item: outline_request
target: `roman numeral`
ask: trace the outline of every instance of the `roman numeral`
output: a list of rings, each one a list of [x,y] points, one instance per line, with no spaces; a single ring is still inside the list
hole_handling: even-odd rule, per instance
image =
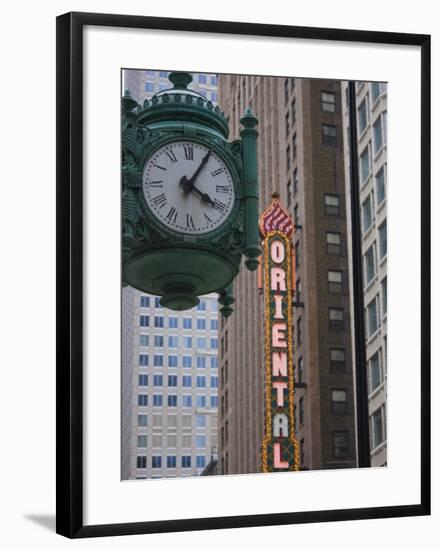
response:
[[[169,151],[165,151],[166,154],[170,160],[170,161],[174,163],[177,162],[177,159],[173,151],[171,150]]]
[[[211,175],[214,177],[222,173],[224,169],[220,168],[216,170],[212,172],[211,171]]]
[[[150,188],[151,187],[158,188],[162,188],[163,186],[163,180],[159,180],[157,181],[153,181],[149,183]]]
[[[177,209],[175,207],[171,207],[171,208],[166,217],[167,219],[173,223],[176,223],[176,221],[178,213]]]
[[[210,217],[205,213],[204,212],[204,216],[210,224],[211,222],[212,224],[212,221]]]
[[[161,166],[157,164],[153,164],[153,166],[159,169],[166,171],[166,168]]]
[[[229,186],[225,185],[216,185],[216,193],[228,193],[229,189],[230,189]]]
[[[213,205],[214,208],[220,212],[224,212],[225,208],[226,208],[226,204],[223,203],[217,199],[215,199]]]
[[[194,229],[195,229],[195,227],[192,216],[193,215],[187,214],[187,219],[186,223],[187,227]]]
[[[185,159],[188,160],[193,160],[193,147],[191,146],[184,146]]]
[[[161,208],[166,204],[167,200],[166,196],[164,193],[160,193],[162,194],[158,195],[152,199],[153,204],[158,207]]]

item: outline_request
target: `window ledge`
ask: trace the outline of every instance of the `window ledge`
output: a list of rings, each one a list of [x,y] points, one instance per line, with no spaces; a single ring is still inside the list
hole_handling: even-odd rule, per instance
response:
[[[383,380],[372,392],[368,394],[368,399],[371,400],[381,393],[381,391],[385,389],[385,381],[383,378]]]
[[[380,335],[381,331],[381,325],[380,325],[373,334],[366,338],[366,344],[368,345],[370,344]]]
[[[383,265],[385,265],[387,261],[387,252],[379,261],[379,267],[383,267]]]
[[[363,289],[364,293],[367,293],[378,281],[378,274],[376,273],[373,277]]]
[[[381,451],[387,447],[387,439],[386,439],[383,441],[377,446],[371,450],[371,455],[375,455],[380,453]]]

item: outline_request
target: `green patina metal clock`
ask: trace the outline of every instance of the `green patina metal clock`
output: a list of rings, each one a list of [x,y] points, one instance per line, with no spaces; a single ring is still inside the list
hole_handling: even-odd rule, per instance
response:
[[[223,315],[230,315],[233,301],[231,290],[232,282],[239,271],[242,256],[246,257],[245,263],[249,270],[257,269],[260,246],[258,223],[258,194],[256,146],[257,138],[257,120],[248,108],[241,120],[241,139],[228,142],[228,123],[220,109],[200,94],[187,88],[193,79],[189,73],[173,72],[168,76],[174,87],[160,92],[141,106],[126,92],[122,101],[122,174],[123,192],[122,211],[123,283],[145,292],[161,296],[161,304],[171,309],[182,310],[195,306],[199,301],[198,296],[218,291]]]

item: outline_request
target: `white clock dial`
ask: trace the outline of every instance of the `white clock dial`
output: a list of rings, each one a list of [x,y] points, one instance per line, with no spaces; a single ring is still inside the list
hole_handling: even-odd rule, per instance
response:
[[[204,145],[192,141],[178,140],[162,146],[145,162],[143,173],[143,193],[148,206],[152,212],[163,224],[179,233],[192,234],[201,234],[210,232],[220,226],[228,217],[233,208],[235,199],[235,190],[232,176],[226,164],[216,152]]]

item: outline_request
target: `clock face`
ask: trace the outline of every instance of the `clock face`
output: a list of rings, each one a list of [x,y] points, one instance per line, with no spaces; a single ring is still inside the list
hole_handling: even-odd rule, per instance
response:
[[[165,145],[158,149],[146,162],[143,171],[143,193],[148,206],[157,219],[174,231],[187,234],[204,234],[216,229],[226,220],[232,210],[235,199],[235,193],[232,175],[227,166],[218,154],[207,146],[189,140],[179,140]]]

